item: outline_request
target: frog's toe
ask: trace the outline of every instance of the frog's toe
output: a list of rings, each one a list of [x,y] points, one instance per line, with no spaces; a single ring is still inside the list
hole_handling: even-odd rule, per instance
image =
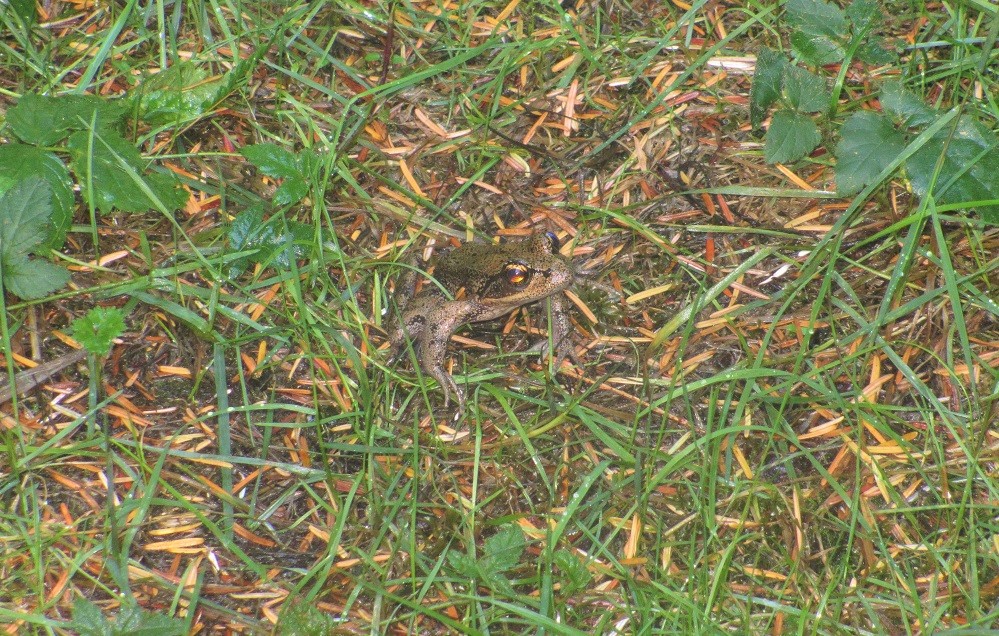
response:
[[[558,370],[567,359],[577,366],[582,366],[580,360],[576,354],[574,346],[570,343],[556,344],[554,351],[549,340],[545,339],[540,341],[531,347],[530,351],[539,353],[542,359],[546,361],[550,359],[554,369]]]
[[[387,364],[394,367],[401,359],[406,348],[404,343],[399,343],[393,342],[388,350],[387,357]]]
[[[463,391],[457,384],[451,375],[446,372],[441,366],[435,368],[425,369],[425,372],[436,380],[440,386],[444,394],[444,407],[447,408],[450,404],[452,394],[456,397],[459,410],[464,411],[465,403],[465,396]]]
[[[464,391],[455,385],[453,391],[456,397],[457,407],[457,414],[463,414],[466,410],[466,400]],[[449,397],[450,391],[445,390],[445,409],[447,409],[449,405]]]
[[[582,363],[580,359],[577,355],[574,347],[568,347],[563,351],[561,351],[555,361],[556,363],[554,368],[558,369],[561,368],[561,363],[568,359],[574,366],[582,367]]]

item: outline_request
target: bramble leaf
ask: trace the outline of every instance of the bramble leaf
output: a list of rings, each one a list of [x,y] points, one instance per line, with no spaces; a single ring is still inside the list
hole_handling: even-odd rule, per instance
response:
[[[807,155],[817,146],[822,138],[814,121],[804,114],[788,110],[778,110],[772,117],[770,126],[767,132],[764,149],[765,159],[768,163],[786,163],[795,161]]]
[[[804,69],[794,66],[788,66],[784,81],[784,93],[789,103],[799,113],[813,113],[827,109],[830,97],[824,79]]]
[[[222,85],[220,77],[209,78],[208,72],[190,62],[180,62],[148,78],[140,86],[139,111],[142,119],[153,124],[176,124],[195,120],[212,107],[218,98],[218,94]]]
[[[92,134],[88,131],[79,131],[70,136],[67,146],[71,155],[71,165],[80,183],[85,198],[92,199],[97,208],[104,212],[109,212],[113,209],[130,212],[144,211],[156,207],[156,199],[169,211],[177,210],[186,203],[187,193],[171,173],[146,173],[147,161],[143,160],[136,147],[115,132],[107,131]]]
[[[885,166],[894,161],[904,148],[905,143],[903,135],[894,128],[888,117],[872,111],[861,111],[848,118],[841,129],[841,139],[835,151],[837,162],[835,170],[836,174],[837,192],[843,196],[854,194],[870,183],[881,173]]]
[[[52,209],[45,231],[44,247],[59,249],[63,244],[72,221],[74,198],[69,172],[63,163],[55,154],[34,146],[17,143],[0,145],[0,196],[15,184],[32,176],[37,176],[45,180],[50,188]]]
[[[999,137],[969,116],[962,116],[958,121],[952,135],[949,127],[938,132],[906,162],[906,170],[914,190],[921,198],[932,192],[938,203],[960,203],[976,201],[988,201],[994,204],[979,205],[978,209],[985,220],[991,223],[999,223]],[[937,163],[942,153],[943,159],[938,178],[934,181]]]
[[[65,138],[71,131],[89,128],[93,122],[98,130],[106,130],[117,126],[128,108],[126,100],[111,100],[91,95],[65,95],[56,97],[33,94],[24,94],[15,106],[7,112],[7,121],[15,135],[27,143],[44,146],[51,145]]]
[[[41,177],[33,176],[10,188],[0,199],[0,266],[4,288],[26,301],[43,297],[65,285],[69,280],[69,273],[65,269],[43,260],[31,259],[28,255],[48,239],[47,229],[51,212],[51,193],[48,183]]]
[[[788,65],[784,57],[779,53],[763,47],[758,54],[750,92],[750,108],[751,124],[754,129],[758,128],[766,117],[768,109],[779,100],[781,96],[785,72]]]

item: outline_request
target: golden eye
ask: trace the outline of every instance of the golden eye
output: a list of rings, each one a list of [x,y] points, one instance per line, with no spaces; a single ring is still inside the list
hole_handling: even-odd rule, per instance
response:
[[[520,263],[512,263],[506,265],[504,269],[504,274],[508,283],[516,287],[521,287],[526,286],[530,279],[531,275],[530,269]]]

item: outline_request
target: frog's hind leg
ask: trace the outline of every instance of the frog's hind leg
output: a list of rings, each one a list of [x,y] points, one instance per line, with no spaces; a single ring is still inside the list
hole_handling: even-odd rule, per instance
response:
[[[542,358],[548,358],[550,352],[554,354],[552,357],[553,367],[556,371],[561,367],[562,362],[567,359],[577,366],[582,366],[580,361],[576,355],[571,336],[572,326],[568,309],[568,300],[564,294],[559,293],[547,299],[545,307],[549,315],[549,323],[550,342],[546,337],[533,345],[529,350],[540,352]]]
[[[431,316],[420,340],[418,355],[421,367],[426,374],[433,378],[440,384],[445,396],[445,409],[449,405],[452,394],[456,396],[460,413],[465,411],[465,394],[452,377],[443,367],[444,358],[446,353],[447,343],[453,330],[445,321],[436,320]]]

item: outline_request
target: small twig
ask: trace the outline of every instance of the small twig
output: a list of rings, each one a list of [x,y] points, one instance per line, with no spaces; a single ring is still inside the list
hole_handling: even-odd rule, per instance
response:
[[[86,350],[80,349],[63,355],[55,359],[19,373],[16,375],[13,387],[8,383],[0,384],[0,404],[4,404],[12,399],[15,389],[18,396],[22,396],[63,369],[83,359],[86,355]]]

